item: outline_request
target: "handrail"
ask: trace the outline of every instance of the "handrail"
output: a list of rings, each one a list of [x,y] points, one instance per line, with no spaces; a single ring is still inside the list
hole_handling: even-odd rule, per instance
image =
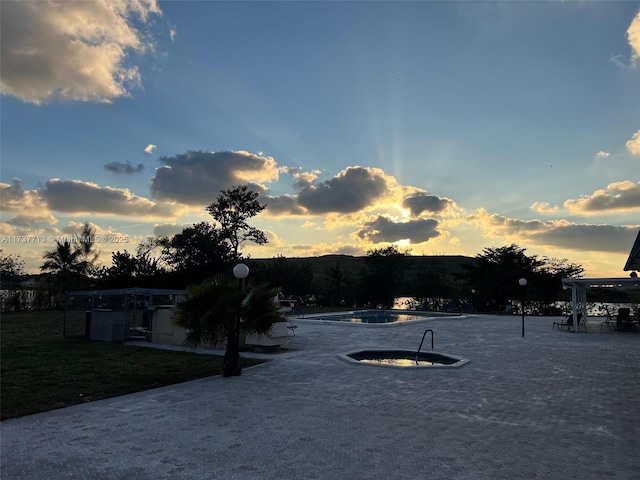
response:
[[[432,329],[427,329],[423,334],[418,350],[417,349],[415,360],[417,366],[418,364],[418,360],[420,351],[422,346],[427,332],[431,332],[431,347],[433,352],[434,346],[434,333]]]

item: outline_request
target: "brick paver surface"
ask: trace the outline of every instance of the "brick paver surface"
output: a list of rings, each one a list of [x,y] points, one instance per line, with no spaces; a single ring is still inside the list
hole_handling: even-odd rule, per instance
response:
[[[609,332],[581,334],[553,331],[550,325],[559,318],[527,318],[526,338],[521,338],[520,317],[469,316],[394,327],[336,326],[301,322],[286,351],[272,355],[272,362],[245,370],[240,378],[214,377],[1,422],[1,479],[155,479],[483,479],[640,479],[640,333]],[[416,348],[426,327],[435,331],[435,350],[468,358],[472,361],[459,369],[393,369],[350,364],[336,355],[359,348]]]

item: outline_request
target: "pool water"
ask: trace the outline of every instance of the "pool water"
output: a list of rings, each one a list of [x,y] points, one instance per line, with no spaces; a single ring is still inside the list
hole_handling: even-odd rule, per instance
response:
[[[421,320],[435,316],[434,314],[420,311],[401,311],[379,310],[361,310],[337,314],[304,317],[310,320],[315,320],[337,322],[364,323],[372,324],[391,323],[398,323]]]
[[[418,362],[415,361],[415,359],[395,358],[379,358],[375,359],[365,359],[357,360],[363,363],[367,363],[379,365],[390,365],[403,367],[424,366],[432,366],[437,365],[443,363],[432,361],[418,360]]]
[[[432,352],[420,352],[416,362],[416,351],[406,350],[361,350],[339,355],[344,359],[353,363],[378,366],[409,368],[432,367],[458,367],[468,363],[468,360],[459,357],[444,353]]]

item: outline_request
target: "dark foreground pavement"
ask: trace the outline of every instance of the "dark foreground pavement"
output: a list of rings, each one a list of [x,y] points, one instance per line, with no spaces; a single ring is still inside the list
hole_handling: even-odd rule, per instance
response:
[[[1,479],[142,479],[413,479],[640,479],[640,333],[573,333],[553,331],[551,325],[558,318],[527,318],[526,337],[521,337],[519,317],[475,316],[433,320],[420,324],[386,327],[312,325],[302,321],[286,352],[273,354],[274,361],[244,371],[240,378],[214,377],[1,422]],[[460,369],[393,369],[349,364],[336,355],[362,347],[416,349],[425,328],[435,330],[435,350],[472,360]]]

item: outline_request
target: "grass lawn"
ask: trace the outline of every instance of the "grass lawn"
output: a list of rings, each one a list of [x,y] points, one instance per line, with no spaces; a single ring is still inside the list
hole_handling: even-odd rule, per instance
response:
[[[82,338],[63,338],[63,312],[27,312],[23,313],[3,313],[0,319],[1,336],[0,345],[1,382],[0,389],[0,415],[2,420],[172,384],[209,376],[221,374],[222,357],[131,346],[113,343],[91,342]],[[243,368],[263,362],[259,360],[243,358],[242,363]]]

